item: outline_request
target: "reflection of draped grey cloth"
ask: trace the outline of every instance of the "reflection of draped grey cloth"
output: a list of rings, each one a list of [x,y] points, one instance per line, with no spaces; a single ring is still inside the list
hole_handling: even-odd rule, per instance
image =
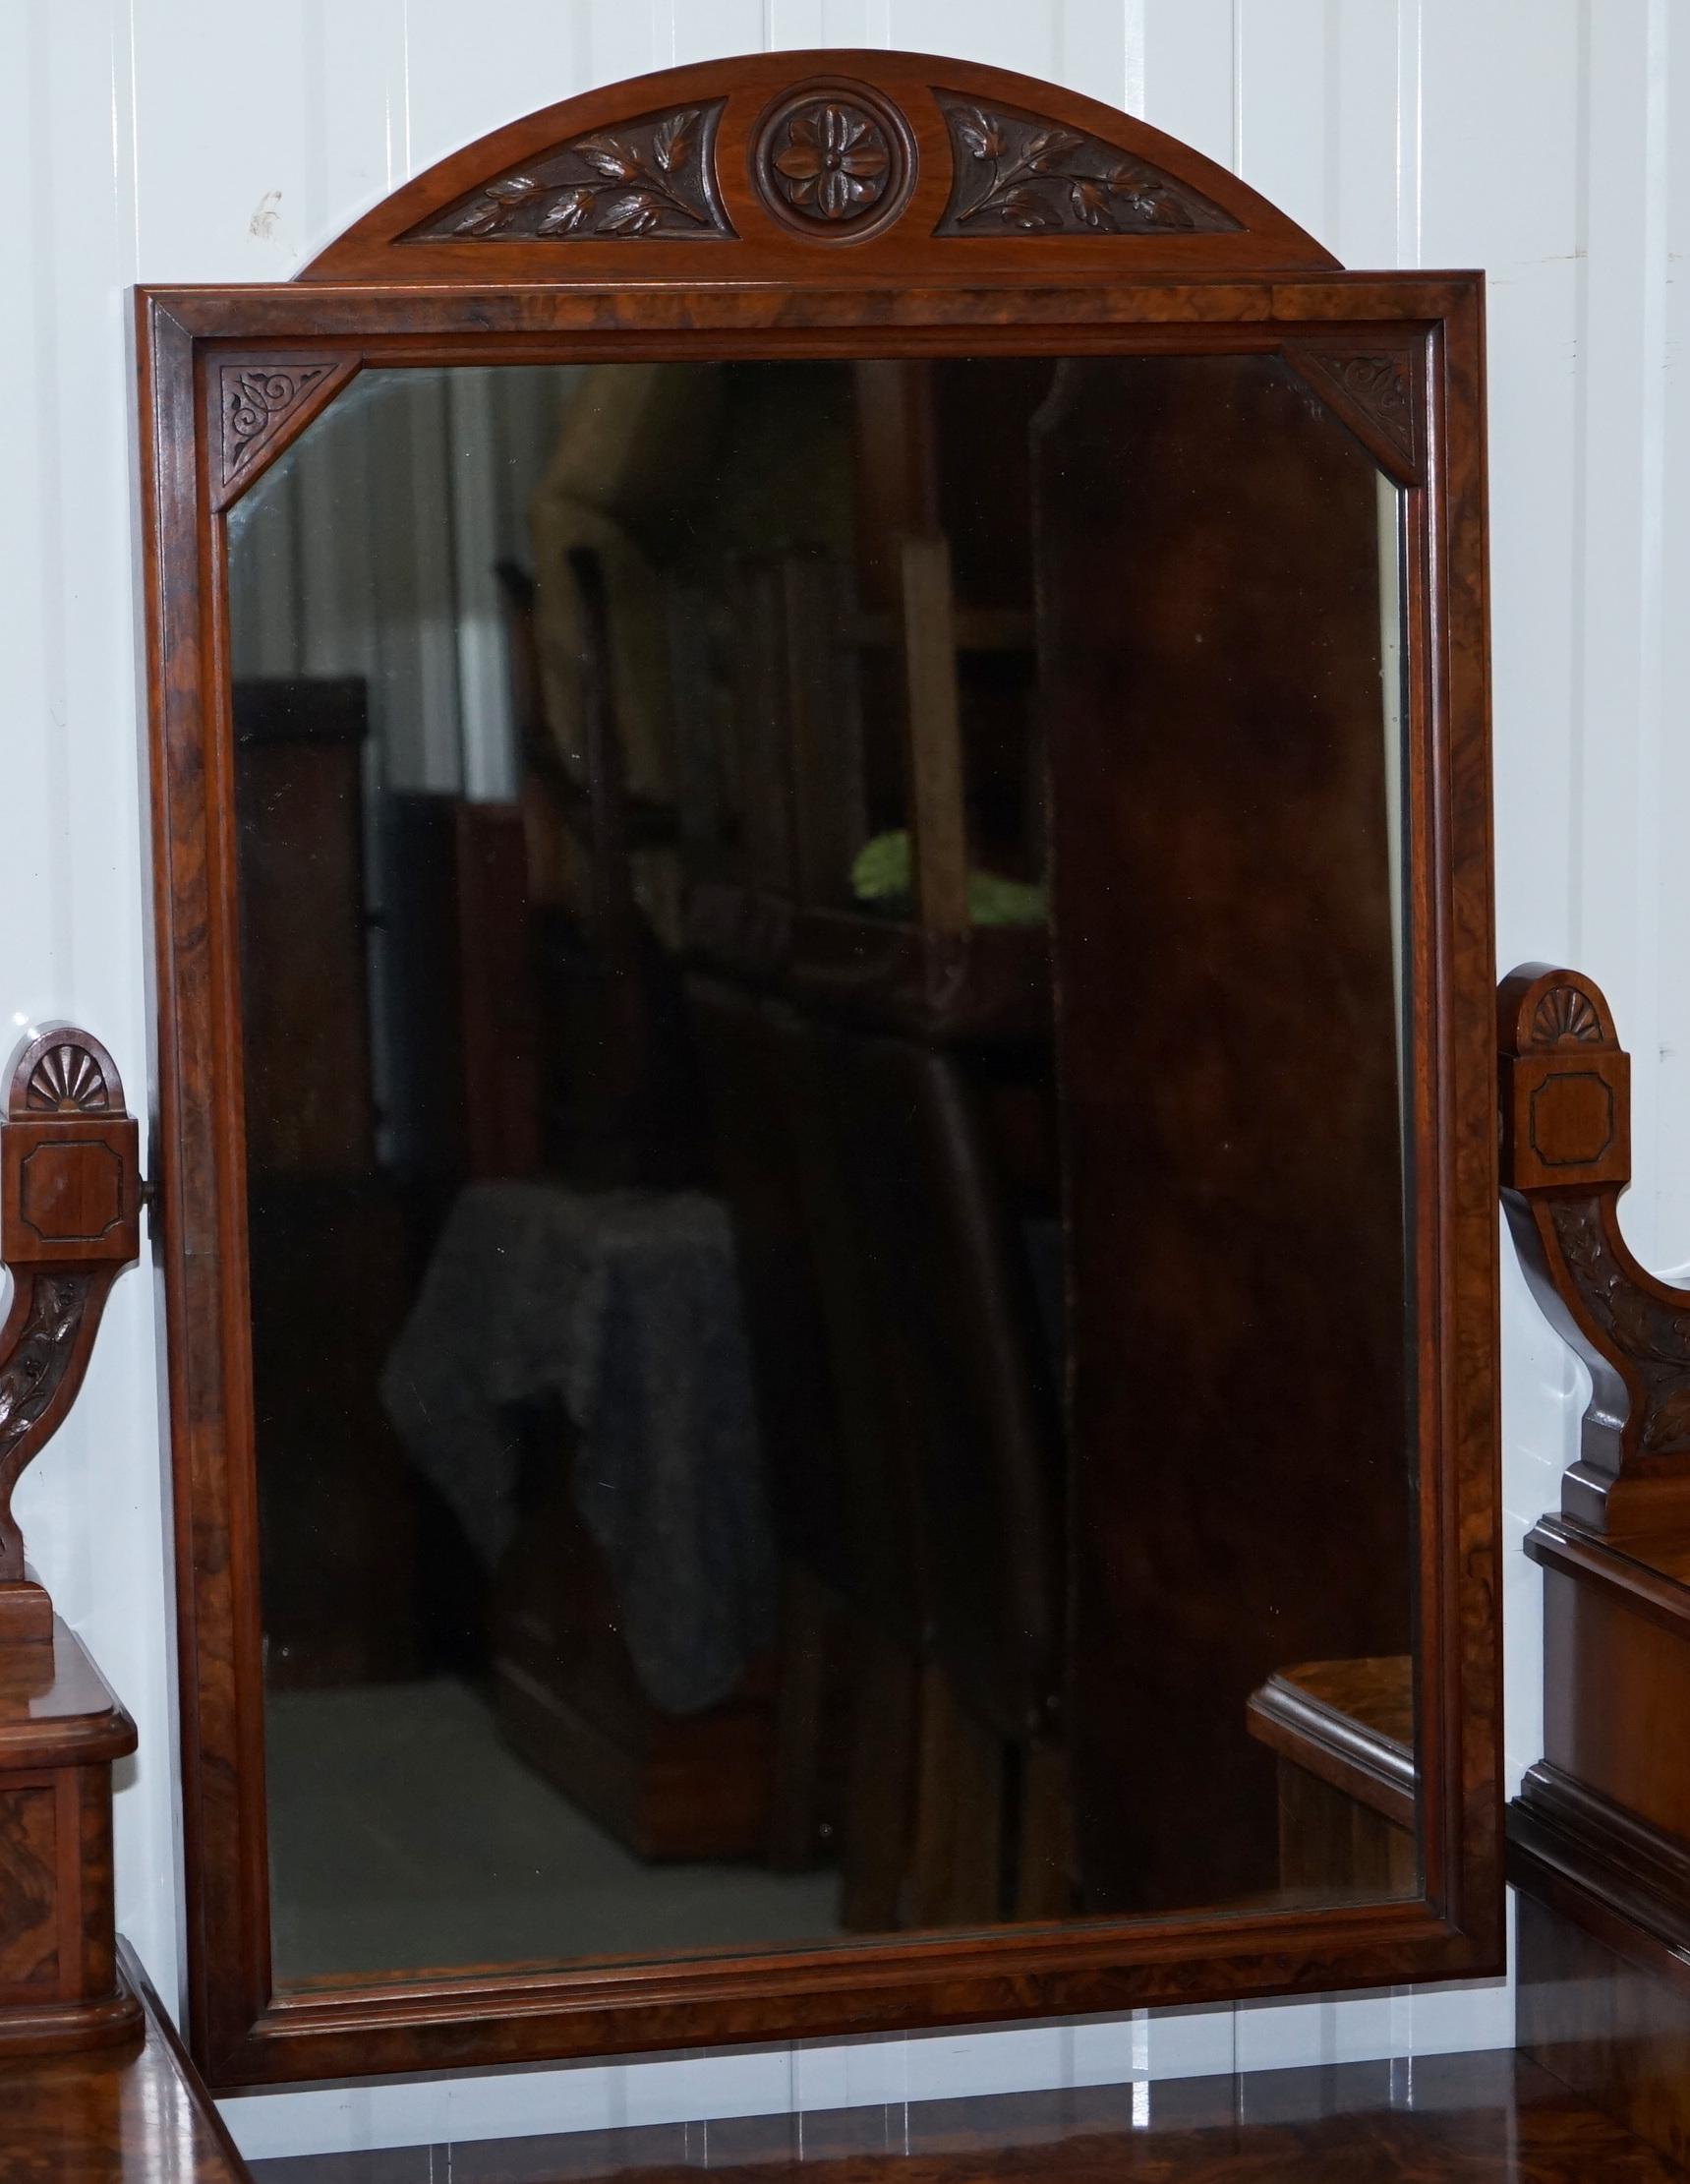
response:
[[[671,1713],[696,1712],[728,1696],[753,1652],[774,1638],[776,1580],[730,1226],[724,1207],[704,1194],[620,1191],[588,1195],[550,1185],[509,1182],[472,1185],[455,1202],[415,1305],[382,1372],[381,1399],[412,1459],[457,1513],[478,1556],[493,1568],[516,1532],[517,1443],[504,1406],[555,1396],[578,1432],[572,1498],[607,1563],[619,1604],[622,1633],[647,1695]]]

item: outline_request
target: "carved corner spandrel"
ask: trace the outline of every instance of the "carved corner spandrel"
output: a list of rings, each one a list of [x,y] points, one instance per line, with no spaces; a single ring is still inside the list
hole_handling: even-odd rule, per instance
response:
[[[1690,1520],[1690,1293],[1649,1272],[1630,1252],[1619,1221],[1618,1201],[1631,1180],[1629,1057],[1620,1045],[1606,999],[1593,981],[1572,971],[1528,964],[1501,982],[1498,999],[1501,1175],[1505,1208],[1529,1281],[1540,1304],[1591,1372],[1592,1392],[1582,1425],[1580,1456],[1564,1477],[1562,1515],[1592,1531],[1631,1533]]]
[[[14,1060],[0,1131],[0,1258],[13,1273],[13,1292],[0,1335],[0,1635],[51,1642],[51,1603],[25,1567],[23,1538],[12,1513],[12,1498],[22,1474],[64,1421],[80,1389],[107,1295],[117,1274],[139,1255],[140,1185],[138,1125],[126,1109],[121,1080],[109,1052],[87,1033],[61,1027],[36,1035]]]
[[[1397,344],[1376,346],[1305,339],[1285,344],[1284,358],[1318,400],[1348,426],[1391,475],[1408,484],[1424,484],[1426,468],[1424,414],[1425,340],[1411,333]]]

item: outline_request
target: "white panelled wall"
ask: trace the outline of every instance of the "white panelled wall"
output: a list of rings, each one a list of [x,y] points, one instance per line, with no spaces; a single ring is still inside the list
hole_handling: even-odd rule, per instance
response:
[[[279,0],[243,12],[219,0],[0,0],[0,251],[14,330],[0,350],[0,1021],[78,1020],[112,1046],[137,1108],[150,1092],[148,945],[126,292],[132,282],[278,279],[403,178],[507,118],[647,68],[772,45],[874,44],[957,53],[1052,78],[1136,111],[1237,169],[1355,266],[1480,266],[1488,271],[1499,957],[1569,959],[1604,983],[1635,1058],[1638,1183],[1628,1204],[1631,1238],[1655,1267],[1690,1262],[1690,973],[1677,891],[1690,770],[1682,698],[1690,672],[1690,513],[1681,259],[1690,222],[1690,0]],[[919,2095],[1508,2043],[1512,2002],[1499,1983],[1410,1994],[678,2057],[411,2087],[313,2091],[228,2104],[247,2151],[263,2154],[851,2102],[900,2103]],[[80,1404],[19,1499],[36,1564],[140,1722],[142,1744],[118,1798],[120,1918],[167,1996],[178,1992],[181,1914],[166,1478],[155,1286],[138,1273],[118,1285]],[[1504,1392],[1509,1748],[1515,1775],[1540,1749],[1538,1583],[1518,1550],[1521,1531],[1553,1499],[1583,1394],[1573,1368],[1531,1305],[1505,1243]]]

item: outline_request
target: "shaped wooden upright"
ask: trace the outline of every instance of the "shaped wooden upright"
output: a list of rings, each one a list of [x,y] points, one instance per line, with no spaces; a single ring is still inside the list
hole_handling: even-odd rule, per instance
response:
[[[1502,1194],[1526,1273],[1544,1309],[1588,1367],[1592,1387],[1577,1459],[1563,1475],[1560,1508],[1532,1527],[1524,1551],[1544,1570],[1544,1745],[1509,1812],[1509,1873],[1519,1892],[1517,1963],[1519,2045],[1680,2162],[1690,2158],[1690,1776],[1683,1726],[1690,1717],[1690,1291],[1661,1280],[1636,1262],[1621,1232],[1617,1202],[1630,1181],[1629,1065],[1602,991],[1576,973],[1532,965],[1514,973],[1499,989]]]
[[[122,1085],[109,1053],[86,1033],[62,1028],[35,1037],[16,1059],[0,1131],[0,1257],[12,1272],[13,1294],[0,1335],[0,2057],[108,2044],[140,2033],[141,2008],[117,1965],[113,1896],[111,1765],[137,1745],[134,1726],[26,1563],[11,1499],[22,1473],[61,1424],[79,1391],[109,1287],[139,1250],[138,1126],[125,1110]]]

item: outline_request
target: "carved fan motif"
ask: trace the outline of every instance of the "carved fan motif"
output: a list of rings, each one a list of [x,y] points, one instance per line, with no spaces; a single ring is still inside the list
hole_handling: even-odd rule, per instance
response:
[[[1551,1047],[1564,1042],[1602,1043],[1603,1033],[1600,1018],[1592,1002],[1584,993],[1571,986],[1559,986],[1551,989],[1541,998],[1534,1013],[1532,1028],[1533,1043]]]
[[[733,231],[717,198],[714,174],[714,140],[723,100],[644,117],[573,139],[478,188],[474,194],[405,235],[404,241],[555,240],[652,236],[664,239],[732,237]]]
[[[41,1112],[105,1111],[110,1103],[103,1073],[91,1054],[78,1045],[67,1043],[53,1047],[40,1058],[29,1076],[26,1096],[29,1109]]]
[[[988,233],[1153,234],[1233,231],[1241,224],[1208,199],[1145,161],[1092,137],[1030,115],[989,108],[941,90],[936,94],[950,132],[955,173],[951,198],[936,234],[962,236]]]

